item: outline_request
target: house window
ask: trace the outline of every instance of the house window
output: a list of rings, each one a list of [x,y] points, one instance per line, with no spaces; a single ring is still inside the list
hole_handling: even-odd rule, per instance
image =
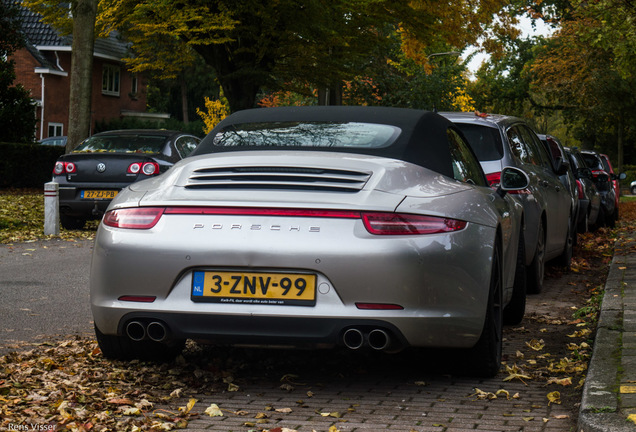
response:
[[[134,96],[136,96],[138,91],[138,78],[136,74],[133,74],[131,78],[131,94]]]
[[[61,123],[53,123],[49,122],[48,125],[48,137],[61,136],[63,136],[63,124]]]
[[[108,95],[119,96],[120,92],[120,67],[112,65],[104,65],[103,69],[102,86],[102,93]]]

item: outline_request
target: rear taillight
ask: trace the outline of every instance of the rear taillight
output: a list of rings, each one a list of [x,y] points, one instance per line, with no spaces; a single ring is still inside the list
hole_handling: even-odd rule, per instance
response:
[[[579,199],[583,199],[585,198],[584,191],[582,184],[580,181],[581,180],[576,180],[578,195]]]
[[[140,172],[148,176],[154,175],[159,173],[159,165],[154,162],[135,162],[130,164],[127,170],[128,174],[137,174]]]
[[[453,219],[438,217],[408,214],[390,213],[374,213],[362,213],[363,222],[367,230],[371,233],[377,235],[408,235],[431,234],[458,231],[464,229],[467,223],[463,221]]]
[[[448,218],[400,213],[364,212],[345,210],[282,209],[247,207],[169,207],[165,208],[153,207],[141,208],[129,208],[110,210],[104,216],[103,223],[108,226],[118,228],[143,229],[149,229],[155,226],[163,214],[172,215],[223,215],[256,216],[301,217],[351,219],[362,219],[364,225],[368,232],[375,235],[416,235],[452,232],[466,228],[467,222]]]
[[[56,175],[68,174],[77,172],[76,171],[76,165],[72,162],[67,162],[57,161],[54,167],[53,173]]]
[[[132,208],[109,210],[104,216],[103,223],[108,226],[117,228],[140,229],[149,229],[155,226],[161,217],[165,209],[163,208],[147,207],[145,208]]]
[[[488,183],[491,188],[496,189],[499,187],[501,179],[501,172],[494,172],[492,173],[486,174],[486,178]],[[510,194],[529,194],[531,193],[529,189],[523,189],[521,190],[513,190],[507,192]]]
[[[488,183],[490,187],[494,188],[498,187],[500,183],[501,173],[499,172],[494,172],[486,175],[486,178]]]
[[[592,174],[594,179],[599,181],[608,182],[609,182],[610,178],[610,176],[605,171],[601,170],[592,170]]]

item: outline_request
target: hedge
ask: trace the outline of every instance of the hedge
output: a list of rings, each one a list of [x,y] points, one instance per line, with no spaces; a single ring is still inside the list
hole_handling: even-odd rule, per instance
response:
[[[0,182],[0,188],[12,188],[16,187],[43,188],[44,183],[51,181],[53,168],[57,158],[63,154],[65,149],[61,147],[47,146],[35,144],[0,143]]]

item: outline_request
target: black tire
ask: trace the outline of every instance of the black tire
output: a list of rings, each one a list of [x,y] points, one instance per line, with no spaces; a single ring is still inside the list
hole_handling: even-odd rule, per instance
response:
[[[497,374],[501,366],[503,339],[503,284],[502,261],[500,249],[497,244],[494,252],[488,301],[485,320],[481,335],[476,345],[470,349],[466,358],[475,376],[486,377],[492,377]]]
[[[503,320],[505,324],[512,325],[517,325],[522,321],[525,314],[527,291],[525,256],[525,244],[523,231],[521,231],[519,235],[518,249],[517,256],[515,274],[512,297],[509,303],[505,307],[503,313]]]
[[[619,218],[619,207],[617,206],[612,214],[607,220],[607,226],[614,229]]]
[[[173,341],[170,345],[149,340],[139,341],[133,341],[128,336],[105,335],[95,326],[96,339],[104,357],[109,359],[122,360],[131,360],[136,359],[145,361],[164,362],[168,362],[174,360],[183,350],[185,346],[185,341],[181,340]]]
[[[571,220],[568,220],[568,228],[566,240],[562,254],[558,258],[558,264],[564,267],[568,270],[570,269],[571,262],[575,240],[576,231],[572,225]]]
[[[595,224],[595,229],[601,228],[605,226],[606,226],[606,221],[607,217],[606,210],[601,206],[599,209],[597,220]]]
[[[87,219],[76,218],[61,214],[60,217],[60,222],[62,227],[68,230],[79,230],[84,228]]]
[[[542,222],[540,222],[538,230],[537,247],[536,247],[533,259],[527,270],[527,292],[531,294],[537,294],[542,291],[545,272],[545,230]]]
[[[577,226],[577,233],[585,233],[589,231],[590,230],[589,223],[589,215],[590,211],[589,209],[586,215],[583,219]]]

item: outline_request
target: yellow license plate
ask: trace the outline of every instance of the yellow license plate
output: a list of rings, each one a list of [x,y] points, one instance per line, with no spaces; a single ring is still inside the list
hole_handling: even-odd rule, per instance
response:
[[[112,199],[118,194],[118,190],[82,190],[80,195],[82,199]]]
[[[264,272],[201,271],[194,271],[193,275],[192,292],[191,300],[222,303],[276,305],[288,305],[311,306],[315,305],[315,297],[316,275],[310,274],[299,274]]]

